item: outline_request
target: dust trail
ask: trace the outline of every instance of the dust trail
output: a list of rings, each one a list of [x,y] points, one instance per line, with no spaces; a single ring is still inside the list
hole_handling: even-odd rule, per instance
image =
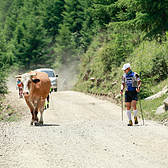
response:
[[[78,79],[78,64],[76,63],[70,63],[67,65],[61,65],[63,66],[54,70],[57,75],[58,73],[58,91],[60,91],[71,90],[72,88],[76,83]],[[65,89],[63,82],[65,78],[67,82],[67,86]]]
[[[16,70],[14,70],[12,69],[8,76],[7,81],[8,79],[7,84],[7,86],[9,91],[18,89],[16,88],[17,84],[16,86],[17,79],[15,78],[14,77],[14,76],[28,72],[25,70],[19,71],[19,72]]]

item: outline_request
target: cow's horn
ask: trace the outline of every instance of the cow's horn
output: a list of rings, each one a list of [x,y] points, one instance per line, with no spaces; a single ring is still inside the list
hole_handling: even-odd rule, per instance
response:
[[[15,78],[21,78],[21,75],[15,75],[17,76],[12,76]]]
[[[36,73],[32,74],[29,75],[31,76],[36,76],[38,74]]]

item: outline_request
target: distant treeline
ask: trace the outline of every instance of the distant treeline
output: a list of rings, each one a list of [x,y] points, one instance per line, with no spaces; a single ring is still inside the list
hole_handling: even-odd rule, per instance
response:
[[[82,54],[86,52],[89,46],[97,34],[104,32],[108,30],[113,31],[117,35],[126,30],[130,33],[142,32],[144,35],[142,40],[145,39],[151,40],[155,39],[161,42],[167,39],[165,35],[168,28],[168,0],[85,0],[0,0],[0,93],[6,93],[6,76],[11,67],[21,70],[27,70],[45,66],[46,67],[55,67],[62,64],[67,64],[72,61],[79,61]],[[123,55],[119,60],[124,59]]]

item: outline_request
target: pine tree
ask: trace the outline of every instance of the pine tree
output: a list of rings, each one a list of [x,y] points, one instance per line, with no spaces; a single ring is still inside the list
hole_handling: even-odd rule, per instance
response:
[[[41,18],[42,16],[43,23],[43,27],[47,30],[48,34],[48,35],[52,36],[53,40],[55,38],[56,34],[58,34],[59,23],[60,24],[61,24],[63,19],[62,13],[64,10],[64,2],[65,4],[64,0],[45,0],[41,2],[39,6],[40,14]]]
[[[69,29],[72,33],[76,32],[80,32],[80,31],[82,28],[83,18],[84,20],[83,16],[83,12],[82,7],[79,0],[65,0],[65,11],[63,13],[63,24],[64,24],[69,27]]]
[[[146,32],[146,36],[144,37],[157,38],[158,36],[159,35],[164,35],[168,29],[168,11],[167,7],[168,5],[168,1],[166,0],[145,0],[147,1],[141,0],[134,0],[136,1],[128,0],[126,1],[122,0],[118,0],[117,4],[120,9],[121,9],[119,15],[118,13],[118,18],[119,18],[121,22],[117,23],[121,26],[121,24],[124,28],[128,27],[127,28],[136,30],[140,30]],[[131,16],[132,13],[132,17],[127,18],[129,17],[127,16]],[[124,7],[124,12],[123,10]],[[123,18],[121,17],[124,16]]]
[[[7,77],[8,77],[7,73],[9,69],[10,57],[9,58],[6,54],[7,48],[5,45],[5,42],[3,38],[1,36],[0,41],[0,94],[4,94],[7,93]]]
[[[21,7],[22,9],[23,4],[23,0],[13,0],[11,4],[11,2],[9,2],[9,5],[6,10],[7,10],[7,13],[4,19],[5,20],[4,24],[4,28],[3,33],[7,41],[10,41],[11,40],[13,36],[13,32],[14,32],[16,27],[17,27],[18,18],[20,10]]]
[[[65,25],[61,25],[61,28],[59,30],[59,34],[56,38],[56,46],[55,50],[57,58],[56,59],[60,61],[61,64],[65,64],[66,65],[70,62],[76,59],[76,54],[77,56],[78,49],[76,49],[76,44],[71,32],[70,31]]]
[[[93,0],[92,10],[91,13],[94,19],[95,24],[96,24],[99,29],[104,28],[107,26],[105,25],[112,21],[118,9],[116,8],[115,3],[118,0]]]
[[[8,11],[13,1],[14,0],[0,0],[0,30],[1,32],[4,27],[4,25],[8,12]]]
[[[94,24],[93,18],[90,13],[91,13],[91,11],[92,1],[90,0],[84,1],[86,0],[80,0],[80,4],[82,4],[82,9],[84,12],[84,19],[82,24],[82,28],[80,32],[81,36],[82,36],[81,39],[81,46],[83,49],[85,53],[87,49],[92,40],[94,33],[94,27],[93,22]]]
[[[78,56],[79,48],[81,45],[81,37],[80,30],[82,29],[83,19],[83,13],[82,6],[78,0],[65,0],[65,4],[64,6],[65,10],[63,13],[63,20],[62,24],[59,25],[59,32],[57,36],[56,37],[56,48],[55,50],[57,58],[55,59],[58,60],[59,58],[60,63],[64,64],[68,64],[68,63],[77,59],[78,60],[79,59]]]
[[[13,52],[15,56],[16,56],[20,66],[20,68],[24,68],[28,70],[31,69],[38,68],[36,67],[45,65],[51,66],[53,60],[51,56],[50,60],[47,56],[48,52],[46,46],[52,41],[47,37],[47,33],[46,31],[42,26],[42,22],[38,17],[36,18],[35,19],[33,15],[32,17],[28,16],[30,17],[28,20],[28,17],[26,23],[23,22],[23,23],[19,25],[14,33],[14,37],[15,37],[13,41],[14,45]]]

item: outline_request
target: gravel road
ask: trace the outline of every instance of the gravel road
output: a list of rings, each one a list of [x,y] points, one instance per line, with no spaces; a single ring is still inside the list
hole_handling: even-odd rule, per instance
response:
[[[30,126],[31,115],[24,99],[18,99],[18,92],[13,90],[6,98],[10,99],[10,104],[23,115],[22,120],[18,122],[0,122],[0,167],[5,168],[87,168],[168,168],[168,127],[159,124],[153,121],[145,121],[145,126],[142,125],[142,120],[139,121],[139,125],[130,127],[126,126],[128,121],[126,116],[124,113],[124,121],[121,120],[121,108],[114,104],[105,100],[101,100],[85,94],[71,91],[62,91],[50,94],[50,108],[44,111],[44,126]]]

